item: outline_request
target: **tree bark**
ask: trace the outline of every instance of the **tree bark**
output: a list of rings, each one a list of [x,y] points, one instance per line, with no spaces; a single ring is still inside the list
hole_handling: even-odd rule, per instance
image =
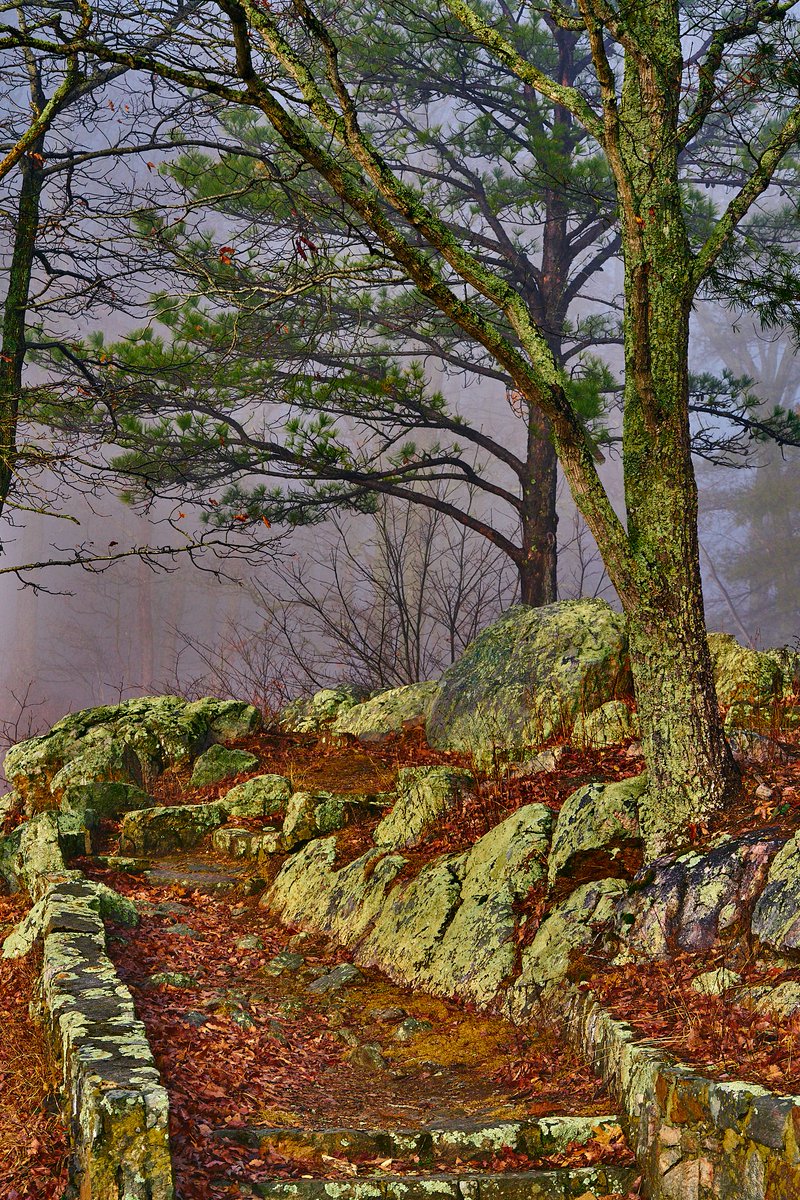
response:
[[[30,285],[38,227],[43,178],[40,166],[41,143],[37,143],[21,162],[21,184],[14,244],[4,311],[0,357],[0,517],[13,484],[16,462],[16,437],[20,395],[26,347],[25,334]]]
[[[527,455],[528,474],[522,482],[521,527],[521,553],[517,564],[520,578],[520,599],[522,603],[536,607],[554,603],[557,598],[557,459],[553,443],[543,417],[531,412],[529,419]]]

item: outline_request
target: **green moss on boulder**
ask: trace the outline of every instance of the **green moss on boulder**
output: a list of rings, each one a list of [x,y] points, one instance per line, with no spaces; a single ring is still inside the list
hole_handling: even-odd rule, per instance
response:
[[[226,792],[223,801],[227,813],[231,816],[258,817],[272,817],[284,812],[293,790],[289,780],[278,774],[264,774],[245,781]]]
[[[638,716],[624,700],[610,700],[586,715],[579,714],[577,718],[570,738],[574,745],[589,748],[600,748],[621,743],[639,735]]]
[[[561,602],[540,608],[516,606],[483,631],[444,675],[427,723],[428,741],[435,747],[473,752],[481,765],[521,760],[554,736],[568,736],[580,714],[592,711],[608,701],[633,695],[625,620],[603,601],[587,599]]]
[[[252,706],[209,698],[190,704],[175,696],[154,696],[131,699],[118,705],[90,708],[66,715],[47,734],[20,743],[9,750],[5,759],[5,774],[20,796],[28,814],[56,807],[67,789],[104,783],[121,783],[146,790],[167,766],[192,758],[211,742],[226,740],[256,728],[261,717]]]
[[[548,880],[551,888],[559,877],[566,876],[593,863],[599,878],[607,876],[621,849],[640,844],[639,807],[647,792],[647,773],[637,777],[607,784],[594,782],[579,788],[566,799],[557,817],[548,864]]]
[[[719,704],[726,712],[726,723],[743,727],[768,720],[777,702],[783,698],[785,685],[784,675],[775,652],[761,652],[740,645],[730,634],[712,633],[708,637]]]
[[[369,695],[368,690],[352,685],[343,684],[333,688],[323,688],[310,697],[300,698],[292,702],[281,711],[278,720],[281,727],[288,732],[307,733],[315,733],[328,729],[337,719],[364,701]]]
[[[435,682],[423,682],[387,690],[374,697],[346,710],[337,717],[331,727],[332,733],[352,735],[365,742],[378,742],[393,734],[425,725],[433,703],[439,691],[439,684]]]
[[[289,799],[282,829],[282,838],[283,848],[288,850],[313,838],[322,837],[341,828],[346,823],[346,804],[343,797],[326,792],[313,792],[297,791]]]
[[[194,847],[227,820],[228,814],[223,803],[216,801],[205,804],[151,808],[129,813],[123,819],[120,835],[120,849],[123,854],[141,855],[154,854],[167,854],[177,850]]]
[[[252,770],[258,766],[258,758],[247,751],[232,749],[220,744],[214,744],[195,760],[190,781],[190,787],[198,788],[214,784],[228,778],[233,778],[242,773]]]

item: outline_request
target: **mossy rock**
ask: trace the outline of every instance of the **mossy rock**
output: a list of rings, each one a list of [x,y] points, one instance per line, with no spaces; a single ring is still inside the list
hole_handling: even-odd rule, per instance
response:
[[[120,833],[120,849],[122,853],[134,855],[167,854],[177,850],[192,848],[226,821],[228,815],[223,802],[216,801],[206,804],[156,807],[129,813],[124,817]]]
[[[800,834],[796,834],[783,844],[771,862],[765,886],[754,907],[751,925],[752,934],[764,945],[777,952],[794,956],[800,953]]]
[[[329,729],[337,719],[364,701],[369,695],[368,690],[354,685],[343,684],[336,687],[320,689],[310,697],[299,698],[288,705],[279,714],[278,723],[286,732],[307,733],[316,733]]]
[[[552,820],[551,812],[543,805],[533,804],[519,809],[475,843],[465,860],[459,903],[432,958],[428,985],[445,994],[468,998],[483,1006],[496,999],[513,972],[517,956],[518,903],[544,875]]]
[[[127,812],[153,806],[154,802],[149,794],[134,784],[119,781],[115,782],[103,781],[71,785],[65,788],[61,800],[61,811],[79,816],[87,825],[94,826],[99,819],[114,817]]]
[[[229,790],[222,799],[229,816],[257,817],[272,817],[285,812],[292,790],[289,780],[279,774],[264,774],[249,779]]]
[[[773,653],[742,646],[730,634],[709,634],[709,642],[718,702],[725,713],[728,724],[746,727],[754,722],[769,723],[771,714],[783,697],[784,682],[781,668]]]
[[[626,892],[626,884],[617,878],[584,883],[561,903],[553,908],[541,923],[531,943],[523,950],[520,974],[507,996],[505,1006],[510,1016],[517,1020],[531,1015],[536,1009],[543,991],[560,982],[568,976],[575,953],[595,943],[599,927],[613,918],[615,902]]]
[[[282,829],[283,847],[287,850],[313,838],[323,837],[341,828],[346,823],[346,803],[343,797],[326,792],[313,792],[299,791],[290,796]]]
[[[377,919],[384,905],[387,893],[406,861],[402,856],[373,851],[340,868],[335,867],[336,843],[333,837],[311,840],[288,859],[260,903],[278,916],[286,924],[317,932],[329,933],[345,946],[352,946],[361,940]]]
[[[538,608],[517,605],[481,633],[443,677],[427,723],[428,740],[433,747],[472,752],[481,766],[524,759],[554,736],[568,737],[580,713],[590,712],[609,701],[633,696],[625,619],[602,600],[586,599],[561,602]]]
[[[348,734],[366,742],[378,742],[390,736],[413,728],[424,727],[434,701],[439,691],[439,684],[435,682],[423,682],[387,690],[341,713],[332,724],[331,731],[336,734]]]
[[[190,780],[190,786],[194,788],[204,787],[255,769],[258,765],[258,757],[246,751],[233,749],[220,744],[214,744],[196,759]]]
[[[647,792],[648,775],[644,773],[633,778],[610,783],[593,782],[575,790],[565,801],[557,817],[548,864],[548,880],[551,888],[559,877],[569,876],[580,869],[586,882],[586,870],[593,870],[597,878],[610,876],[612,866],[623,850],[640,845],[639,807]]]
[[[150,696],[73,712],[56,723],[47,734],[21,742],[9,750],[5,759],[5,774],[23,800],[27,814],[56,807],[67,789],[104,782],[124,783],[147,790],[166,767],[192,758],[211,742],[256,729],[260,716],[252,706],[209,698],[190,704],[175,696]]]
[[[611,700],[586,715],[578,714],[570,739],[574,745],[585,748],[600,748],[620,744],[639,735],[638,716],[624,700]]]
[[[211,741],[225,744],[238,741],[258,731],[263,725],[262,715],[256,707],[243,701],[221,700],[211,697],[205,697],[186,706],[186,717],[191,718],[197,713],[207,725],[208,736]]]
[[[457,768],[436,766],[432,767],[405,767],[398,771],[396,788],[397,798],[390,812],[378,825],[374,834],[374,841],[380,846],[395,849],[416,845],[433,826],[457,804],[460,796],[476,785],[470,772]]]

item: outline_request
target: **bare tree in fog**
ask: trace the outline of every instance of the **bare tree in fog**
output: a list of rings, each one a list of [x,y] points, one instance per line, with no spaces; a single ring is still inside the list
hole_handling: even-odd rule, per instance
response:
[[[68,529],[77,524],[73,500],[78,493],[91,505],[101,493],[120,484],[108,461],[107,444],[92,426],[70,418],[96,379],[96,364],[82,357],[79,329],[92,319],[104,322],[145,312],[143,303],[154,283],[147,275],[147,262],[129,229],[131,214],[149,198],[141,180],[156,169],[150,157],[176,148],[185,99],[167,86],[132,80],[125,66],[103,66],[71,54],[63,58],[25,47],[6,51],[1,67],[6,88],[0,122],[0,218],[6,230],[6,285],[0,315],[0,514],[8,532],[32,514],[60,519]],[[7,559],[0,563],[0,575],[13,574],[22,584],[47,591],[41,572],[77,566],[94,574],[130,557],[142,559],[154,568],[170,570],[183,554],[213,570],[203,551],[237,553],[241,546],[215,532],[174,527],[145,545],[121,546],[112,534],[101,544],[89,539],[55,546],[43,558],[7,563],[8,535],[0,543]],[[56,393],[47,380],[55,360],[69,363],[74,375],[69,387]],[[181,20],[178,15],[149,40],[155,48]],[[29,27],[23,4],[11,5],[23,34]],[[245,549],[255,559],[260,554],[250,538]]]

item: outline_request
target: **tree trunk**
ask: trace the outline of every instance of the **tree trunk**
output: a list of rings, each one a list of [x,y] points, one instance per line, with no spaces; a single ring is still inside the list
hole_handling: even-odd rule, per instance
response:
[[[557,476],[557,459],[554,447],[543,417],[532,412],[529,421],[527,456],[528,472],[522,488],[521,533],[521,555],[518,561],[521,602],[536,607],[554,603],[557,598],[557,517],[556,502]]]
[[[22,176],[12,260],[9,273],[2,328],[2,348],[0,352],[0,516],[13,483],[16,466],[16,431],[25,352],[25,332],[30,282],[38,227],[43,178],[39,164],[42,146],[38,142],[21,163]]]

